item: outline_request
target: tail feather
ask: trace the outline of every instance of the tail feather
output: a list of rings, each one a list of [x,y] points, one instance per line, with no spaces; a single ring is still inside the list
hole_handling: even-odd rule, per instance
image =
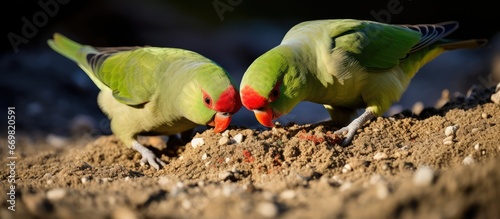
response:
[[[69,39],[62,35],[58,33],[55,33],[53,39],[48,40],[48,45],[54,50],[64,56],[76,62],[78,62],[78,52],[83,46],[80,44]]]
[[[57,52],[71,60],[77,63],[78,65],[90,78],[101,90],[107,89],[107,86],[101,81],[97,77],[90,66],[86,58],[88,54],[93,53],[99,53],[96,49],[90,46],[80,44],[76,42],[71,40],[64,36],[58,33],[54,33],[53,39],[49,39],[47,42],[50,47]]]
[[[472,39],[470,40],[457,41],[453,42],[440,44],[439,47],[440,47],[446,50],[463,49],[468,49],[481,47],[487,44],[488,41],[485,39]]]

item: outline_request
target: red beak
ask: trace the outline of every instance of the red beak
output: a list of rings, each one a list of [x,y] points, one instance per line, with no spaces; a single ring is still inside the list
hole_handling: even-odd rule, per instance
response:
[[[272,108],[268,107],[266,107],[264,111],[260,110],[254,110],[254,113],[258,121],[263,125],[267,127],[274,127],[273,119],[274,117],[273,113]]]
[[[229,113],[227,113],[217,112],[214,117],[214,119],[212,122],[208,123],[208,125],[215,126],[214,131],[214,132],[218,133],[223,131],[226,130],[229,125],[231,121],[231,117]]]

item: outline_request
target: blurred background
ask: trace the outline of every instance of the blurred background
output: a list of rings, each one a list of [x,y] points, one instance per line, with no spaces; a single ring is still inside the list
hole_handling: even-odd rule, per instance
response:
[[[289,28],[304,20],[350,18],[371,20],[394,24],[436,23],[451,20],[459,21],[461,27],[449,37],[461,39],[485,38],[490,41],[488,46],[480,49],[456,51],[445,53],[421,69],[402,98],[387,115],[410,108],[418,101],[425,107],[433,107],[441,97],[443,89],[449,90],[450,95],[461,93],[465,95],[471,86],[491,87],[500,81],[500,71],[498,9],[489,1],[482,0],[465,3],[454,1],[406,0],[352,1],[287,1],[235,0],[179,1],[155,0],[40,0],[36,1],[7,1],[2,8],[2,46],[0,52],[0,78],[1,107],[5,115],[1,117],[0,124],[6,124],[6,108],[13,105],[16,109],[16,130],[35,136],[48,135],[66,137],[89,132],[93,135],[109,134],[109,122],[97,105],[98,89],[78,66],[50,49],[45,42],[57,31],[80,43],[98,46],[139,46],[143,45],[184,48],[195,51],[210,58],[225,68],[233,77],[238,84],[246,68],[255,58],[278,44]],[[302,103],[289,114],[278,120],[283,124],[293,121],[300,124],[317,122],[328,119],[328,114],[320,104]],[[262,128],[251,113],[243,107],[233,120],[233,125],[257,128]]]

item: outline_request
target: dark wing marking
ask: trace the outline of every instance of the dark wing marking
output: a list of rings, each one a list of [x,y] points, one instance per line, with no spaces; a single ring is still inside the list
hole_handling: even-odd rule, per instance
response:
[[[448,35],[457,29],[459,25],[457,21],[451,21],[435,24],[431,24],[409,25],[400,25],[412,30],[420,32],[422,35],[420,40],[417,44],[413,46],[409,52],[410,53],[417,51],[430,45],[434,43]]]

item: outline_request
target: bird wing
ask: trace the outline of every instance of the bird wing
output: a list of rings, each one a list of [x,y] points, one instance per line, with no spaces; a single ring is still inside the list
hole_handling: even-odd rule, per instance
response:
[[[122,103],[133,106],[138,106],[149,102],[158,85],[158,81],[155,77],[154,73],[158,71],[158,66],[161,60],[156,53],[161,52],[162,49],[145,47],[141,48],[135,47],[123,47],[119,48],[96,48],[96,52],[92,53],[87,53],[85,57],[88,67],[96,77],[104,84],[111,89],[115,99]]]
[[[331,35],[332,49],[340,49],[346,52],[357,60],[361,66],[369,70],[383,70],[392,68],[398,65],[400,60],[406,58],[408,54],[419,50],[433,44],[458,28],[458,22],[447,22],[436,24],[406,25],[392,25],[367,21],[350,21],[343,24],[338,24],[336,28],[331,30]]]

